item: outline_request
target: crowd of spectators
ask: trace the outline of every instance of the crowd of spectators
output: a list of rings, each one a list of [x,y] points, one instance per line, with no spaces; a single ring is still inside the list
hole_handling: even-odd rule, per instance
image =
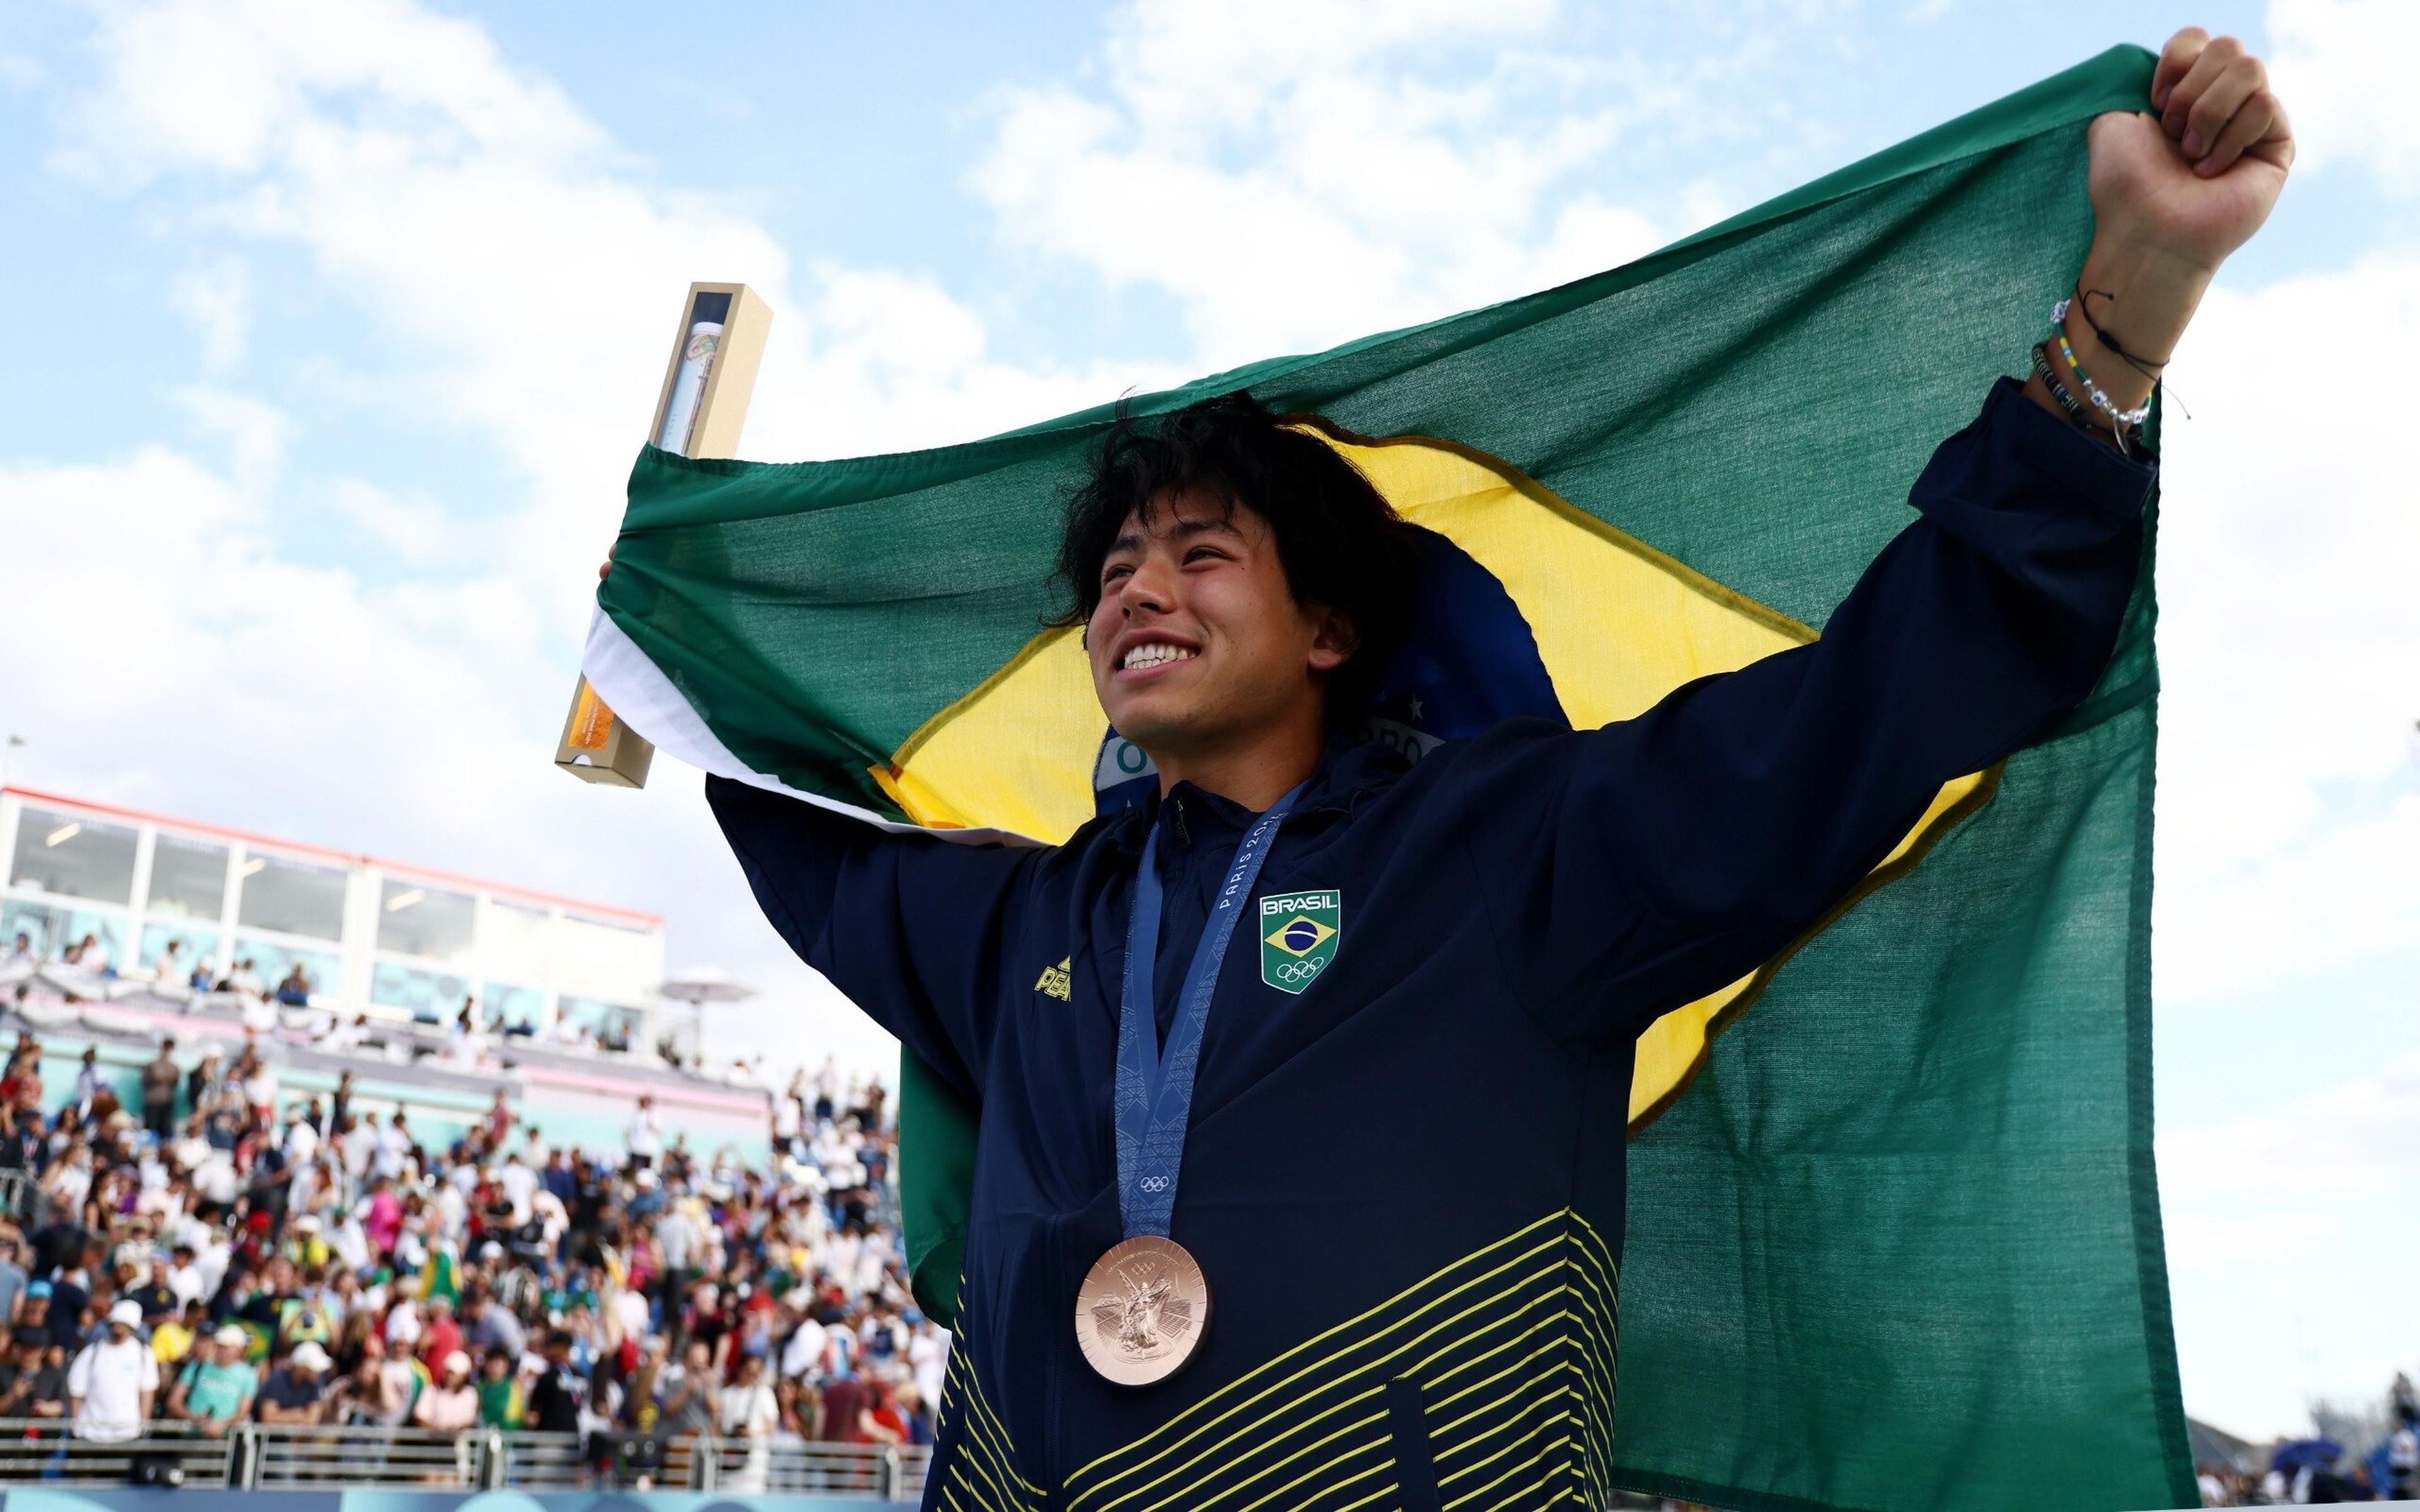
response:
[[[432,1149],[397,1105],[378,1116],[343,1079],[328,1096],[280,1094],[272,1069],[253,1046],[183,1059],[169,1041],[141,1073],[139,1107],[124,1107],[88,1051],[70,1088],[45,1087],[39,1042],[22,1031],[0,1084],[0,1171],[14,1171],[22,1221],[0,1219],[0,1307],[11,1343],[0,1368],[0,1419],[58,1420],[78,1440],[126,1441],[163,1418],[214,1436],[240,1423],[575,1433],[592,1457],[618,1431],[783,1443],[928,1443],[947,1359],[949,1335],[912,1306],[888,1211],[895,1150],[881,1086],[845,1084],[830,1064],[771,1098],[770,1149],[698,1153],[641,1097],[617,1151],[564,1149],[520,1120],[505,1093],[460,1137]]]
[[[2346,1412],[2323,1403],[2313,1408],[2314,1435],[2280,1441],[2259,1456],[2230,1463],[2206,1463],[2197,1467],[2203,1505],[2217,1507],[2420,1501],[2420,1392],[2407,1373],[2397,1373],[2379,1408]]]

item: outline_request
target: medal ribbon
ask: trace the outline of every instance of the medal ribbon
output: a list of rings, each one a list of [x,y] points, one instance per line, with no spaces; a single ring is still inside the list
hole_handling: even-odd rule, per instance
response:
[[[1155,824],[1140,856],[1127,933],[1113,1101],[1121,1215],[1125,1237],[1169,1234],[1204,1026],[1221,965],[1238,918],[1282,821],[1308,781],[1289,792],[1249,826],[1236,852],[1183,980],[1176,1014],[1164,1048],[1158,1041],[1153,998],[1163,888],[1156,868],[1159,825]]]

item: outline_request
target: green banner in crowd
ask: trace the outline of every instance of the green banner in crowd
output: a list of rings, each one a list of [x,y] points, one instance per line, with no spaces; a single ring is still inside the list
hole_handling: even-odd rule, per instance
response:
[[[1636,1488],[1732,1507],[2147,1507],[2196,1502],[2177,1382],[2151,1150],[2149,948],[2156,676],[2149,558],[2125,634],[2096,694],[1997,775],[1945,795],[1920,862],[1861,901],[1781,966],[1668,1029],[1664,1078],[1635,1088],[1618,1440],[1620,1477]],[[1280,411],[1316,411],[1410,517],[1448,532],[1513,591],[1575,723],[1623,717],[1678,682],[1805,638],[1909,517],[1905,493],[1935,444],[1969,421],[1994,376],[2018,371],[2091,240],[2084,132],[2096,113],[2144,107],[2153,57],[2123,47],[1621,268],[1528,298],[1311,356],[1273,360],[1134,402],[1146,414],[1243,386]],[[1063,497],[1109,418],[1106,408],[964,446],[848,461],[774,466],[642,454],[585,668],[605,699],[643,734],[706,769],[776,784],[884,823],[1007,830],[1055,841],[1089,814],[1101,718],[1071,642],[1045,627]],[[912,1063],[903,1067],[901,1158],[909,1255],[920,1297],[950,1317],[970,1173],[974,1115]],[[1354,439],[1432,438],[1445,446],[1354,446]],[[1476,1123],[1522,1116],[1509,1107],[1449,1110]]]

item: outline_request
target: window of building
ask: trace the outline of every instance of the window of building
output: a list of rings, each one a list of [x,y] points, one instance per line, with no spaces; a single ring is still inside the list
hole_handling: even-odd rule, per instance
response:
[[[648,931],[568,916],[558,924],[558,980],[565,991],[583,997],[624,1003],[646,1001],[661,980],[661,938]]]
[[[90,937],[96,949],[77,964],[98,971],[103,964],[124,970],[126,964],[127,919],[122,912],[48,905],[21,900],[0,904],[0,951],[14,951],[16,936],[23,933],[37,959],[53,964],[62,964],[67,951]]]
[[[401,963],[380,960],[375,964],[370,996],[374,1003],[409,1011],[415,1020],[429,1023],[450,1023],[459,1014],[464,997],[470,994],[469,982],[462,977],[427,970]]]
[[[216,921],[221,917],[226,882],[227,849],[223,846],[162,834],[155,841],[147,908],[148,914]]]
[[[220,969],[218,959],[220,937],[217,931],[170,923],[147,922],[141,936],[138,964],[144,972],[155,972],[169,942],[178,944],[178,960],[188,973],[199,963],[209,963],[214,973]]]
[[[544,910],[490,900],[487,905],[481,925],[479,958],[482,969],[491,976],[510,981],[543,982],[551,979],[552,936],[550,915]]]
[[[11,901],[0,905],[0,951],[13,953],[18,948],[18,938],[23,935],[25,949],[39,961],[54,960],[58,949],[58,937],[64,926],[62,911],[30,902]]]
[[[101,823],[69,813],[26,806],[21,810],[10,875],[13,885],[56,895],[124,905],[132,901],[136,833],[132,827]]]
[[[468,965],[473,960],[476,907],[473,896],[429,887],[407,880],[389,878],[382,883],[378,937],[380,950],[419,957],[445,964]]]
[[[347,876],[343,870],[308,864],[258,854],[246,859],[240,869],[239,919],[243,926],[334,942],[341,938]]]
[[[531,988],[489,981],[481,988],[481,1004],[484,1023],[490,1019],[497,1019],[507,1028],[536,1029],[543,1011],[545,994]]]
[[[631,1037],[639,1033],[644,1016],[640,1010],[596,999],[566,996],[559,999],[559,1017],[563,1022],[588,1030],[590,1038],[601,1043],[610,1042],[626,1045]]]

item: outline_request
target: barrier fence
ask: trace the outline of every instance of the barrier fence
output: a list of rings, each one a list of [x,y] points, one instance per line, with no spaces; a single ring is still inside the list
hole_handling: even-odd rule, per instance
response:
[[[513,1489],[538,1491],[613,1488],[845,1496],[876,1501],[912,1502],[921,1495],[930,1453],[928,1448],[629,1434],[606,1436],[593,1455],[580,1435],[480,1429],[457,1434],[410,1427],[239,1424],[211,1435],[188,1423],[152,1422],[140,1436],[113,1442],[74,1435],[57,1419],[0,1420],[0,1486],[35,1484],[58,1487],[178,1486],[202,1489]]]

